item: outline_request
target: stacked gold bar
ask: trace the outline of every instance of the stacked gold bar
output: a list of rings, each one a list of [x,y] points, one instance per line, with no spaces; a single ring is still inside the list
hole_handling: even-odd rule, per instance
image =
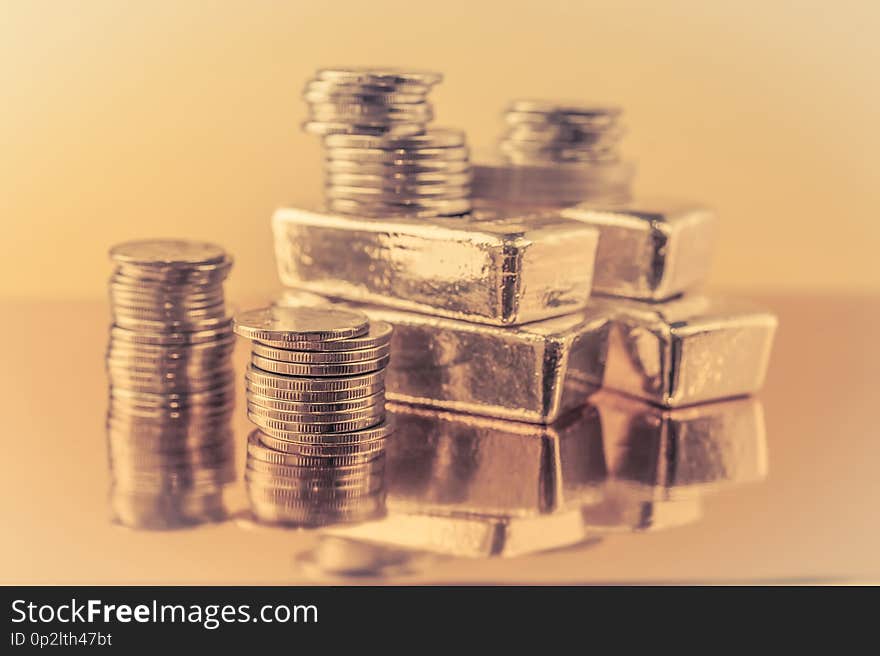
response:
[[[508,108],[500,162],[476,166],[474,196],[481,210],[456,221],[347,216],[281,208],[272,220],[281,282],[293,289],[279,303],[300,305],[303,292],[314,293],[395,325],[395,357],[388,374],[389,399],[519,421],[551,423],[582,403],[591,389],[603,386],[671,408],[752,393],[762,385],[776,323],[773,315],[740,303],[695,294],[708,275],[715,232],[715,214],[701,205],[676,201],[628,201],[633,168],[618,153],[621,112],[613,107],[518,100]],[[535,187],[521,178],[539,169],[542,178]],[[480,184],[492,175],[500,184]]]
[[[381,322],[370,324],[364,314],[331,308],[272,308],[242,312],[235,317],[235,333],[252,340],[251,362],[246,375],[247,416],[258,428],[248,436],[245,479],[254,517],[263,522],[300,526],[315,526],[333,522],[361,521],[381,515],[384,510],[384,454],[391,428],[385,417],[384,378],[390,355],[391,326]]]

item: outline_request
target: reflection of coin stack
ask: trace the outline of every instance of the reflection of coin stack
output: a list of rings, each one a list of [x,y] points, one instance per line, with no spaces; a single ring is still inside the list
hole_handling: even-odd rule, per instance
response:
[[[234,403],[234,377],[230,358],[234,339],[222,287],[233,261],[219,246],[195,242],[159,240],[124,243],[110,250],[116,268],[110,283],[113,323],[106,361],[111,385],[107,427],[112,482],[111,505],[118,520],[127,525],[155,528],[171,527],[219,518],[223,515],[223,487],[234,478],[230,418]]]
[[[361,313],[325,308],[267,308],[242,313],[236,317],[235,332],[253,341],[251,363],[246,375],[248,418],[259,427],[248,438],[245,478],[254,516],[261,521],[304,526],[372,518],[384,512],[384,452],[391,429],[385,418],[384,379],[390,351],[391,326],[383,322],[370,323]]]
[[[498,147],[504,161],[483,164],[475,172],[475,196],[492,200],[493,207],[527,205],[549,208],[571,205],[587,198],[605,202],[626,200],[629,194],[635,167],[619,158],[618,144],[624,132],[620,122],[621,110],[613,107],[529,100],[517,100],[510,104],[505,113],[507,129]]]
[[[469,212],[471,174],[465,134],[458,130],[428,129],[427,124],[433,117],[433,109],[426,99],[431,87],[443,78],[438,74],[375,69],[323,69],[305,86],[304,97],[310,108],[310,120],[303,125],[306,131],[324,136],[326,177],[325,184],[326,205],[330,211],[367,217],[405,216],[410,217],[459,216]]]

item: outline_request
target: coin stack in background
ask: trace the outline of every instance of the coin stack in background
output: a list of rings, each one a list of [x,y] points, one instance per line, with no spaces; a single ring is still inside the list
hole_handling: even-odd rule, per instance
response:
[[[109,287],[113,322],[107,354],[107,368],[110,385],[107,423],[109,459],[112,480],[111,505],[116,519],[126,525],[145,528],[167,528],[223,518],[223,487],[235,478],[231,418],[234,402],[234,374],[231,361],[234,339],[231,319],[225,305],[223,283],[232,266],[232,258],[220,247],[207,243],[171,240],[129,241],[112,248],[109,254],[116,266]]]
[[[550,208],[567,206],[587,199],[605,202],[615,202],[628,200],[635,169],[632,163],[621,161],[618,145],[625,132],[620,121],[622,111],[617,107],[534,100],[515,100],[505,110],[504,118],[507,129],[499,143],[500,161],[483,161],[474,168],[474,195],[480,199],[488,199],[490,205],[514,207],[525,205]]]
[[[329,211],[366,217],[410,217],[459,216],[469,213],[471,173],[466,137],[461,130],[427,128],[434,115],[432,107],[427,101],[427,92],[443,78],[438,73],[349,68],[345,69],[321,69],[305,87],[304,98],[309,104],[310,120],[303,124],[305,131],[323,136],[326,150],[325,202]]]
[[[248,436],[245,481],[254,517],[261,522],[306,526],[371,519],[384,513],[385,490],[384,485],[385,451],[391,428],[385,417],[384,379],[390,356],[391,325],[381,321],[370,324],[364,314],[331,308],[288,308],[270,307],[241,313],[235,317],[235,333],[253,341],[251,359],[246,375],[247,416],[258,428]]]

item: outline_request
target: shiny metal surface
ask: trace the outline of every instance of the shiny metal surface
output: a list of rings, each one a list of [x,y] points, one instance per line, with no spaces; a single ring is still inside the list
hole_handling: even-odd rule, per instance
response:
[[[560,215],[591,225],[599,231],[593,288],[594,293],[657,301],[668,299],[703,284],[709,272],[717,229],[715,213],[705,207],[674,200],[639,199],[631,202],[604,206],[597,203],[586,203],[562,210]]]
[[[377,305],[349,304],[371,317],[395,325],[391,360],[387,370],[388,399],[499,418],[538,423],[552,422],[567,410],[581,405],[591,385],[597,385],[602,379],[609,326],[606,313],[590,310],[515,327],[497,327],[385,308]],[[278,304],[297,306],[319,302],[313,294],[287,290],[279,297]]]
[[[596,230],[580,223],[551,216],[529,215],[485,216],[472,219],[366,219],[284,207],[276,212],[272,221],[279,274],[283,285],[350,300],[379,303],[399,308],[493,325],[516,325],[564,314],[584,307],[589,296],[597,237]]]
[[[386,376],[389,399],[500,418],[539,423],[553,422],[568,410],[580,405],[593,386],[599,385],[667,407],[677,407],[758,392],[764,382],[777,322],[775,315],[740,299],[701,295],[689,295],[663,303],[651,303],[595,296],[581,312],[515,327],[494,327],[362,304],[349,304],[372,318],[394,324],[393,355]],[[290,290],[282,294],[278,303],[294,305],[316,303],[314,295]]]
[[[3,369],[0,380],[5,426],[0,501],[5,533],[0,545],[0,580],[6,583],[226,583],[385,582],[426,583],[880,581],[880,541],[875,500],[880,494],[876,464],[880,458],[874,402],[880,358],[875,339],[880,329],[880,298],[764,295],[757,299],[780,316],[780,331],[766,385],[760,396],[766,423],[766,475],[759,432],[747,440],[747,428],[760,420],[749,400],[731,401],[742,409],[723,422],[700,415],[720,404],[664,411],[618,397],[593,399],[600,419],[602,452],[609,477],[589,514],[547,505],[548,512],[520,516],[507,522],[418,515],[398,534],[471,554],[484,554],[495,539],[495,553],[523,554],[513,558],[466,558],[327,536],[322,531],[269,529],[255,525],[240,514],[248,507],[243,496],[244,440],[250,429],[241,403],[235,415],[238,481],[224,500],[234,519],[217,522],[216,501],[182,511],[187,518],[198,514],[208,522],[183,531],[135,531],[110,524],[107,492],[109,484],[103,429],[106,381],[101,362],[109,313],[102,302],[3,303],[3,314],[16,320],[0,324]],[[466,502],[471,490],[484,501],[491,498],[491,486],[476,485],[498,460],[479,460],[480,431],[468,428],[461,443],[475,447],[454,449],[450,431],[433,433],[440,448],[417,459],[432,464],[427,473],[447,471],[466,483],[457,504]],[[512,447],[556,439],[513,437],[510,448],[496,438],[486,453],[521,452],[511,462],[526,463],[529,450]],[[525,508],[510,488],[511,477],[495,477],[507,508]],[[235,353],[236,372],[243,373],[249,351],[242,342]],[[434,505],[455,491],[433,485]],[[58,340],[55,320],[65,316],[66,340]],[[415,530],[417,522],[431,525],[435,539]],[[411,477],[405,488],[413,499],[417,489]],[[140,515],[173,510],[144,507]],[[560,467],[569,459],[560,449]]]
[[[761,388],[766,374],[777,323],[775,315],[749,302],[696,294],[663,303],[652,303],[596,297],[591,301],[591,308],[609,315],[611,323],[603,381],[603,386],[668,407],[675,407],[757,392]]]

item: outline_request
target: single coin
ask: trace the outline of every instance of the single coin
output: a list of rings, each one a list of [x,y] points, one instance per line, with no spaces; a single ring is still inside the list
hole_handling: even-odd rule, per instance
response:
[[[377,81],[368,83],[350,82],[345,82],[337,80],[331,80],[311,79],[305,86],[303,93],[317,93],[363,95],[388,95],[403,94],[416,96],[424,100],[427,95],[431,91],[432,85],[413,82],[387,82]]]
[[[304,364],[341,364],[353,362],[364,362],[388,356],[390,352],[390,345],[388,344],[374,348],[345,351],[303,351],[270,347],[255,341],[252,346],[252,353],[265,358],[279,361]]]
[[[398,171],[391,167],[387,167],[387,169],[379,173],[374,173],[365,171],[355,172],[337,172],[327,171],[326,180],[329,184],[334,185],[399,189],[406,189],[411,187],[437,185],[459,187],[469,185],[472,179],[472,171],[469,169],[462,172],[452,173],[444,171],[433,171],[413,173],[402,171]]]
[[[247,415],[251,422],[261,428],[263,432],[276,437],[294,442],[299,435],[352,432],[362,430],[378,424],[384,419],[384,415],[370,416],[360,419],[334,422],[330,423],[281,421],[262,416],[248,410]]]
[[[390,343],[393,332],[393,327],[385,321],[370,322],[368,333],[364,335],[357,337],[328,341],[322,341],[308,340],[300,341],[260,339],[255,342],[268,347],[303,351],[325,352],[348,351],[357,351],[382,347]]]
[[[282,375],[306,377],[331,377],[350,376],[372,372],[385,368],[391,359],[387,355],[373,360],[335,364],[304,364],[270,359],[253,354],[251,358],[251,364],[261,370]]]
[[[466,174],[471,178],[471,166],[469,161],[465,159],[457,160],[430,160],[424,159],[417,162],[394,161],[373,163],[353,161],[342,159],[326,159],[324,165],[325,173],[329,176],[341,174],[353,174],[383,177],[394,176],[407,176],[425,174],[437,174],[441,175]]]
[[[246,391],[248,403],[266,408],[288,412],[299,413],[317,413],[340,412],[356,410],[362,410],[376,406],[384,406],[385,396],[383,392],[355,399],[321,403],[293,401],[277,398],[259,393],[248,387]]]
[[[288,423],[339,423],[373,419],[377,424],[384,418],[385,412],[384,405],[352,410],[329,412],[293,412],[261,406],[247,401],[247,413],[267,419]]]
[[[622,108],[615,106],[611,106],[593,103],[586,103],[575,101],[560,102],[535,99],[518,99],[510,103],[506,109],[506,113],[530,113],[553,114],[568,114],[586,116],[618,115],[622,113]]]
[[[110,251],[110,258],[117,262],[142,266],[185,266],[211,264],[222,261],[226,256],[225,251],[219,246],[205,242],[167,239],[129,241],[115,246]]]
[[[301,434],[291,435],[292,439],[287,439],[259,430],[253,432],[259,442],[273,451],[286,452],[295,452],[297,444],[315,444],[336,445],[355,444],[367,442],[371,443],[387,439],[393,432],[393,423],[386,420],[374,426],[360,430],[330,434]]]
[[[346,339],[366,335],[369,331],[369,321],[366,315],[359,312],[328,307],[289,307],[271,306],[240,313],[235,317],[234,332],[248,339],[261,341],[304,342]]]
[[[405,189],[397,188],[381,188],[344,186],[330,182],[325,187],[325,196],[329,199],[350,199],[371,202],[375,200],[400,204],[405,204],[411,202],[420,204],[425,201],[456,200],[468,198],[470,193],[470,186],[416,185]]]
[[[339,160],[364,163],[398,163],[417,164],[427,161],[467,161],[469,157],[469,149],[464,146],[461,147],[404,149],[352,148],[336,147],[328,148],[324,156],[330,162]]]
[[[385,458],[381,457],[364,464],[346,467],[332,468],[295,467],[275,464],[250,457],[246,463],[246,468],[254,472],[272,476],[309,481],[317,481],[326,484],[344,483],[359,481],[368,481],[372,479],[385,478]]]
[[[223,281],[228,275],[233,263],[230,257],[220,262],[213,264],[193,265],[187,268],[154,266],[150,267],[121,263],[117,263],[111,281],[122,284],[138,284],[155,292],[165,291],[169,286],[179,286],[195,291],[201,288],[211,286]]]
[[[111,338],[120,342],[124,342],[158,346],[172,346],[200,344],[218,341],[228,336],[232,331],[232,322],[230,321],[208,329],[194,331],[166,332],[147,332],[116,326],[111,326]]]
[[[274,464],[295,467],[344,467],[368,463],[385,454],[384,447],[375,453],[326,457],[302,456],[296,453],[287,453],[274,450],[269,448],[263,444],[258,436],[261,432],[255,431],[249,435],[247,445],[247,452],[250,457]]]
[[[329,377],[317,379],[280,375],[266,372],[252,366],[246,370],[246,378],[257,385],[264,387],[268,387],[314,393],[315,392],[331,392],[361,390],[384,384],[385,378],[385,370],[381,370],[359,375],[334,378]]]
[[[418,122],[427,123],[433,119],[433,108],[428,102],[400,105],[384,104],[378,105],[330,103],[324,104],[310,104],[309,109],[309,116],[311,121],[356,123],[362,125],[384,125],[390,122]]]
[[[310,392],[298,390],[291,390],[260,386],[246,379],[246,390],[248,394],[266,397],[280,401],[302,403],[315,403],[320,404],[341,402],[356,401],[384,392],[384,384],[371,385],[347,390]]]
[[[337,68],[323,68],[318,70],[315,76],[317,80],[326,80],[335,82],[363,84],[395,84],[415,83],[429,86],[434,85],[442,81],[443,77],[442,73],[427,71],[413,71],[390,67],[341,67]]]
[[[310,104],[340,104],[344,105],[361,104],[371,106],[402,105],[426,103],[426,95],[422,93],[409,93],[385,90],[381,91],[374,87],[337,87],[326,91],[321,88],[307,87],[302,96],[305,101]]]
[[[419,134],[424,131],[425,127],[424,123],[393,123],[386,125],[363,125],[352,123],[309,121],[302,123],[302,128],[305,132],[322,136],[339,133],[381,135],[396,135],[401,136]]]
[[[332,135],[325,137],[324,145],[331,149],[338,148],[373,149],[384,150],[419,150],[458,147],[462,147],[466,145],[465,133],[461,130],[440,128],[431,128],[423,134],[409,137],[372,137],[368,135]]]

